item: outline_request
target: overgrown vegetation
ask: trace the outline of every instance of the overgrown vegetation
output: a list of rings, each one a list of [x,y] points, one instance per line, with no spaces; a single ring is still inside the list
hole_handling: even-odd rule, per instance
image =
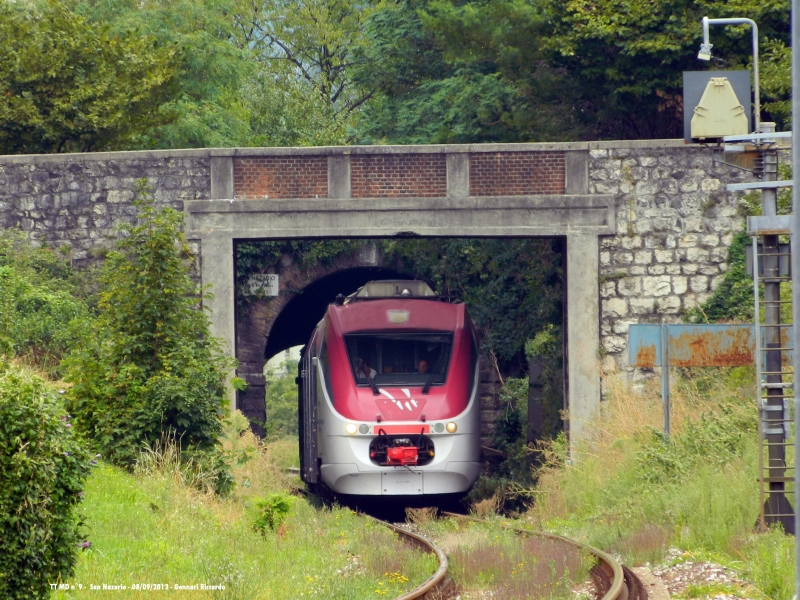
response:
[[[11,600],[25,600],[49,597],[51,584],[72,575],[81,541],[81,524],[77,508],[89,467],[89,454],[73,433],[71,418],[63,409],[56,393],[47,389],[42,379],[22,369],[0,361],[0,597]]]
[[[183,453],[218,469],[214,489],[225,491],[232,485],[218,450],[218,439],[227,402],[225,379],[232,366],[231,360],[224,357],[218,341],[209,334],[209,317],[197,307],[203,293],[189,277],[189,251],[181,231],[183,215],[169,208],[156,209],[149,190],[139,181],[135,205],[138,211],[138,223],[124,226],[116,250],[108,255],[102,270],[99,314],[91,327],[65,360],[67,381],[74,383],[67,391],[67,405],[76,418],[76,426],[114,464],[132,468],[143,446],[152,446],[166,436],[180,445]]]
[[[436,509],[407,509],[408,520],[415,524],[424,534],[431,537],[448,556],[449,562],[448,573],[455,583],[462,597],[489,597],[501,600],[568,598],[572,596],[572,586],[586,579],[592,562],[589,556],[584,556],[576,548],[565,543],[536,536],[520,535],[507,528],[508,522],[496,515],[499,504],[489,507],[480,505],[476,516],[489,520],[478,524],[458,518],[436,519]]]
[[[295,381],[298,371],[298,362],[293,360],[286,360],[276,372],[268,372],[265,401],[266,407],[266,432],[268,439],[279,439],[287,437],[296,437],[298,433],[298,389]]]
[[[80,283],[70,267],[63,253],[47,248],[33,248],[25,241],[22,233],[15,230],[2,230],[0,234],[0,353],[22,358],[54,377],[62,373],[59,364],[61,359],[77,340],[80,331],[88,326],[90,315],[87,305],[81,295]]]
[[[425,581],[436,568],[435,557],[403,545],[389,531],[343,508],[315,509],[304,499],[288,495],[298,482],[282,473],[282,467],[296,465],[296,442],[287,440],[262,445],[242,423],[248,421],[238,412],[225,425],[224,452],[245,452],[251,458],[231,468],[237,484],[233,493],[223,497],[197,486],[192,479],[204,475],[188,470],[177,445],[168,444],[142,455],[133,474],[101,462],[88,481],[80,511],[90,548],[80,553],[75,574],[68,583],[111,583],[168,583],[169,590],[92,591],[90,596],[100,598],[147,598],[155,593],[169,597],[260,599],[292,600],[303,597],[363,599],[377,597],[377,589],[394,598]],[[289,510],[280,509],[283,520],[255,531],[252,524],[264,514],[259,499],[280,498],[280,505],[291,496]],[[174,585],[225,585],[225,590],[175,590]],[[85,598],[86,591],[56,591],[55,599]]]
[[[537,488],[530,490],[536,501],[526,517],[540,526],[618,553],[630,564],[662,560],[670,544],[732,567],[771,598],[788,600],[792,596],[794,568],[790,550],[793,540],[776,531],[764,534],[753,533],[759,512],[756,412],[753,406],[753,369],[738,368],[724,372],[714,369],[694,370],[673,384],[672,439],[665,441],[660,431],[661,403],[655,386],[644,395],[630,392],[619,379],[611,383],[601,418],[592,424],[592,436],[584,445],[577,445],[569,463],[566,459],[566,445],[562,438],[548,446],[548,460],[539,472]]]

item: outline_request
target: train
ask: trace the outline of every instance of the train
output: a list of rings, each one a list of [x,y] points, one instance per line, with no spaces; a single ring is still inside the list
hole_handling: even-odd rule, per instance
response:
[[[340,496],[409,498],[415,496],[434,498],[455,497],[467,493],[480,474],[479,345],[475,328],[464,303],[440,300],[423,280],[383,280],[369,282],[348,297],[339,296],[328,308],[301,352],[298,381],[298,412],[301,478],[312,490]]]

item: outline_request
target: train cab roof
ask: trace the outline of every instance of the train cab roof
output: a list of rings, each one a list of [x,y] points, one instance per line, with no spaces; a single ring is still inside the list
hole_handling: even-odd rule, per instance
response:
[[[328,315],[334,329],[339,335],[358,332],[375,331],[453,331],[465,327],[465,305],[443,302],[424,281],[395,280],[371,281],[342,301],[329,306]]]
[[[434,291],[424,281],[412,280],[380,280],[368,282],[354,293],[343,300],[343,304],[347,304],[351,302],[357,301],[377,299],[400,298],[419,298],[436,299],[437,297]]]

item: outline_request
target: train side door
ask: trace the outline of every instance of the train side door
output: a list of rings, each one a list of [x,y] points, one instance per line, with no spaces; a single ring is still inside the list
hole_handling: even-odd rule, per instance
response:
[[[302,359],[301,368],[300,396],[301,402],[299,418],[301,438],[301,466],[302,478],[305,482],[314,484],[318,482],[317,406],[316,398],[317,386],[317,362],[316,339],[319,334],[315,333],[307,347]]]

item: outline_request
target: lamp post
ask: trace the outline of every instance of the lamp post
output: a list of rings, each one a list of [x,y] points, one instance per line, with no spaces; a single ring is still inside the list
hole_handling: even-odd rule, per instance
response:
[[[781,284],[784,280],[780,272],[780,250],[778,234],[766,233],[761,236],[764,278],[760,279],[758,271],[754,272],[754,292],[758,302],[759,282],[763,282],[764,323],[760,325],[760,315],[755,313],[756,332],[760,336],[763,327],[764,336],[765,376],[762,381],[760,369],[758,385],[760,457],[766,443],[767,451],[766,478],[760,459],[759,476],[763,497],[765,482],[769,492],[762,506],[760,520],[761,526],[781,523],[787,532],[795,533],[795,514],[786,497],[787,470],[785,429],[775,426],[786,418],[784,400],[787,387],[783,382],[783,375],[781,331],[785,331],[786,325],[781,323]],[[758,29],[754,20],[743,18],[711,19],[705,16],[702,20],[703,41],[697,58],[701,60],[710,60],[712,45],[709,40],[709,25],[749,25],[752,30],[752,43],[754,86],[755,134],[775,133],[775,123],[761,123],[758,60]],[[764,183],[777,181],[777,153],[774,140],[764,135],[759,146],[761,179]],[[768,217],[777,215],[777,189],[766,186],[762,190],[762,214]],[[759,254],[758,244],[754,244],[754,253]],[[784,418],[779,420],[773,418],[777,413]],[[762,398],[762,389],[766,389],[766,396]],[[761,355],[756,358],[760,364]]]
[[[743,24],[750,25],[752,30],[752,44],[754,87],[755,132],[759,133],[761,128],[760,113],[759,72],[758,33],[758,28],[756,24],[753,20],[745,18],[732,18],[710,19],[704,16],[702,20],[703,34],[703,42],[697,57],[698,59],[707,61],[711,59],[711,49],[714,45],[709,42],[709,25],[739,25]]]

